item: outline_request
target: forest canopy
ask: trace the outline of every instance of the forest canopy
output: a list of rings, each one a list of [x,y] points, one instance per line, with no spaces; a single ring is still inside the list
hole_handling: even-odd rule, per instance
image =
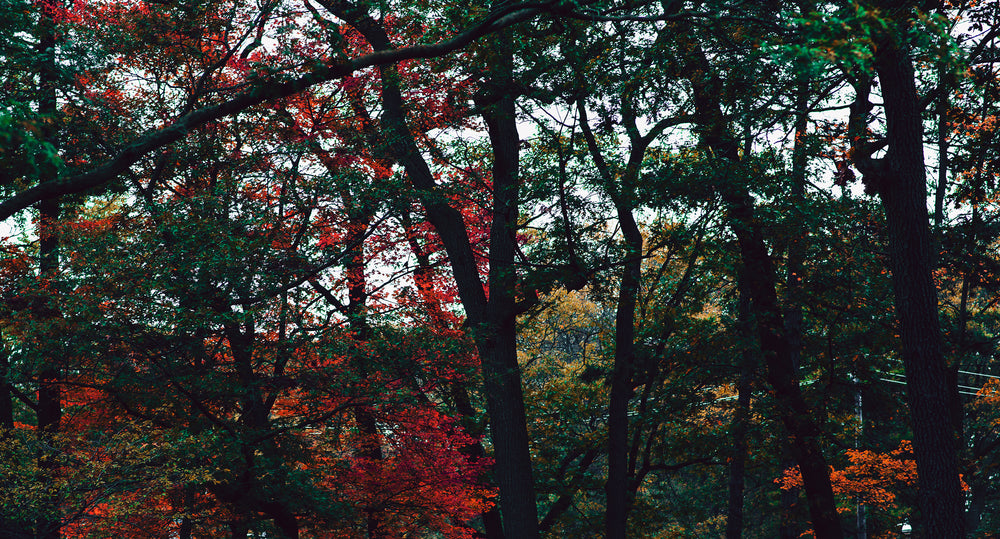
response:
[[[475,4],[430,0],[0,0],[0,417],[0,539],[147,537],[315,538],[766,537],[897,537],[904,525],[921,538],[991,537],[1000,526],[1000,172],[1000,3],[972,1],[514,0]]]

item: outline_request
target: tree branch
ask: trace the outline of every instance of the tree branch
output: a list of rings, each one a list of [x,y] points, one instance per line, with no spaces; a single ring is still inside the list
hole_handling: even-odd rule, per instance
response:
[[[406,60],[440,57],[460,49],[481,37],[555,9],[555,1],[517,4],[495,12],[475,26],[447,40],[438,43],[413,45],[403,48],[377,51],[343,63],[317,65],[312,72],[286,82],[261,81],[227,101],[185,114],[169,125],[148,131],[126,146],[112,159],[86,172],[43,183],[27,189],[0,202],[0,220],[5,220],[15,213],[43,200],[86,191],[109,183],[153,150],[180,140],[195,128],[240,112],[256,105],[290,96],[305,90],[314,85],[342,78],[362,69],[374,66],[391,64]]]

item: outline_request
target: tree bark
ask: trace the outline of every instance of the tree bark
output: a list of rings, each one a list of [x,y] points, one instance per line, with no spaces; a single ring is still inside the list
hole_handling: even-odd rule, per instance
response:
[[[516,351],[516,271],[514,267],[519,188],[518,168],[520,140],[516,125],[512,46],[507,31],[493,35],[484,49],[490,58],[484,84],[488,91],[483,100],[483,117],[487,126],[493,152],[493,207],[490,241],[488,282],[490,294],[487,299],[463,216],[438,194],[432,172],[418,149],[407,122],[398,71],[391,64],[380,67],[383,109],[382,124],[391,156],[403,166],[425,210],[428,220],[439,235],[448,255],[463,306],[480,356],[495,459],[495,479],[499,490],[504,532],[507,536],[528,539],[538,538],[538,523],[520,371]],[[394,49],[383,28],[362,9],[348,4],[328,1],[323,5],[357,28],[377,52]]]
[[[643,238],[635,218],[635,190],[648,147],[668,124],[660,121],[644,135],[640,135],[637,122],[637,113],[631,98],[635,91],[633,82],[626,85],[621,101],[622,123],[630,140],[629,156],[620,174],[615,174],[604,158],[600,147],[590,126],[583,97],[577,104],[581,130],[606,192],[614,204],[625,247],[616,307],[614,364],[611,377],[608,414],[608,476],[605,486],[606,500],[605,529],[607,539],[625,539],[627,535],[628,514],[634,498],[634,452],[630,455],[628,414],[630,401],[634,395],[635,351],[635,313],[641,288],[643,247]],[[635,431],[634,449],[638,450],[639,431]],[[579,83],[582,92],[586,90],[586,83],[582,79]]]
[[[801,363],[803,312],[799,295],[801,288],[800,283],[804,269],[805,249],[803,242],[805,235],[800,227],[792,236],[788,244],[786,264],[787,268],[784,325],[790,349],[792,368],[798,378]],[[804,202],[805,192],[805,176],[808,156],[804,145],[808,124],[808,105],[810,85],[807,76],[800,72],[795,75],[799,78],[796,89],[795,102],[796,121],[790,180],[791,184],[790,197],[793,203],[800,206]],[[802,490],[796,487],[781,490],[780,496],[781,510],[781,518],[778,533],[779,539],[797,539],[803,530],[798,504]],[[792,458],[793,451],[786,440],[781,450],[780,465],[782,470],[797,467],[798,463]],[[805,66],[798,66],[801,70]]]
[[[959,477],[956,411],[961,405],[944,357],[936,289],[932,275],[932,242],[928,219],[926,174],[923,153],[923,127],[912,62],[901,35],[888,35],[878,43],[875,60],[886,113],[887,151],[875,170],[864,171],[866,184],[877,192],[885,212],[888,234],[889,260],[900,332],[901,350],[907,381],[907,396],[914,433],[914,448],[919,479],[918,494],[924,536],[939,539],[961,538],[965,536],[963,498]]]
[[[0,442],[7,440],[14,427],[14,412],[13,401],[10,383],[10,360],[9,355],[5,346],[0,345]]]
[[[486,348],[483,360],[483,371],[493,444],[496,452],[495,478],[501,493],[501,508],[505,533],[508,537],[531,539],[539,536],[538,521],[520,370],[517,360],[516,339],[516,323],[517,310],[515,293],[518,280],[515,267],[516,239],[519,193],[519,135],[516,124],[513,76],[513,50],[509,31],[502,31],[489,39],[489,70],[486,83],[488,104],[483,111],[493,151],[493,208],[490,235],[488,284],[490,293],[486,315]]]
[[[740,539],[743,533],[745,477],[745,471],[748,449],[749,414],[752,392],[752,383],[755,369],[758,361],[751,316],[750,297],[741,289],[738,302],[738,330],[743,343],[743,348],[739,360],[739,376],[737,384],[738,393],[732,428],[733,436],[733,447],[728,469],[728,496],[726,526],[726,539]],[[744,288],[741,279],[740,289]]]
[[[57,45],[55,22],[50,10],[41,7],[39,15],[39,32],[37,50],[40,60],[37,111],[44,120],[42,137],[54,147],[57,143],[56,121],[57,105],[56,86],[58,82],[55,52]],[[61,401],[61,386],[62,376],[61,359],[50,351],[39,373],[39,382],[37,408],[37,433],[44,441],[44,447],[53,447],[56,437],[60,430],[62,416]],[[54,283],[57,276],[59,264],[59,238],[57,223],[60,216],[60,198],[52,198],[38,202],[39,280]],[[36,535],[42,539],[59,539],[61,524],[59,494],[47,494],[42,516],[38,517]],[[50,484],[56,482],[57,466],[54,452],[47,450],[39,450],[38,463],[42,481]],[[54,323],[60,314],[42,296],[35,307],[35,315],[40,321]],[[39,183],[54,181],[58,174],[56,168],[44,156],[39,162]],[[59,341],[60,335],[51,335],[52,344]]]
[[[814,531],[818,539],[841,539],[843,535],[825,457],[819,445],[822,433],[802,395],[795,367],[795,357],[784,327],[783,317],[777,301],[776,285],[777,279],[754,208],[754,202],[746,187],[726,179],[726,183],[719,186],[723,200],[728,207],[727,218],[739,245],[747,290],[757,322],[760,344],[767,371],[767,380],[772,390],[782,422],[791,438],[792,455],[799,465]],[[721,85],[700,45],[684,35],[680,39],[688,55],[688,68],[694,96],[696,120],[701,127],[701,144],[720,160],[716,166],[724,171],[740,160],[738,148],[722,112]]]
[[[605,487],[607,506],[605,526],[607,539],[625,539],[627,535],[627,516],[630,505],[629,484],[630,477],[628,461],[629,453],[628,434],[629,428],[628,409],[633,393],[633,375],[635,359],[635,313],[641,278],[642,238],[632,213],[633,209],[617,202],[619,220],[626,242],[626,259],[622,270],[615,322],[615,351],[608,410],[608,477]]]
[[[412,234],[413,228],[411,217],[408,211],[402,215],[402,220],[412,252],[416,259],[416,266],[414,270],[414,279],[417,290],[431,319],[432,324],[441,330],[450,329],[439,298],[434,295],[433,272],[428,254]],[[477,412],[473,405],[464,381],[460,380],[450,383],[450,393],[455,409],[461,417],[462,427],[475,440],[461,449],[462,453],[472,461],[478,461],[486,456],[486,451],[480,439],[484,432],[483,426],[476,420]],[[501,516],[496,506],[492,507],[481,515],[486,539],[504,539]],[[492,478],[484,476],[479,479],[488,484],[492,483]]]
[[[794,367],[793,356],[787,339],[783,334],[784,328],[777,300],[774,271],[760,229],[754,215],[753,204],[747,192],[727,194],[731,225],[738,240],[747,281],[747,290],[751,297],[758,323],[759,338],[767,369],[767,380],[772,389],[782,421],[791,438],[792,457],[798,462],[814,531],[818,539],[841,539],[843,534],[830,479],[828,466],[819,445],[822,433],[802,395]]]
[[[608,476],[605,486],[606,500],[605,529],[607,539],[624,539],[627,535],[627,518],[631,502],[628,434],[629,430],[628,408],[634,392],[633,377],[635,366],[635,312],[640,289],[643,239],[633,214],[634,205],[632,188],[640,170],[641,162],[650,138],[638,137],[635,131],[630,132],[630,157],[621,178],[615,178],[606,162],[590,127],[585,105],[581,101],[578,105],[581,127],[591,155],[605,185],[605,189],[614,203],[625,242],[625,257],[621,273],[615,320],[615,349],[608,408]],[[623,122],[635,122],[628,103],[628,98],[623,98]]]

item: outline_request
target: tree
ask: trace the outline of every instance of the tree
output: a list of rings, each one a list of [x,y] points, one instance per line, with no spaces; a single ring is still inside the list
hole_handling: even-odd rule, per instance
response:
[[[885,9],[884,30],[873,34],[873,62],[885,103],[886,135],[877,145],[886,148],[885,157],[873,159],[874,148],[863,133],[867,126],[865,115],[869,109],[870,78],[862,77],[856,86],[858,93],[852,112],[852,158],[864,176],[866,190],[879,196],[886,215],[896,310],[899,316],[902,357],[907,373],[909,401],[913,422],[918,472],[923,481],[921,491],[921,510],[928,534],[938,537],[964,537],[963,498],[959,483],[957,429],[958,393],[942,352],[942,332],[939,324],[937,294],[932,277],[931,233],[925,199],[927,193],[923,147],[922,106],[917,91],[911,56],[911,45],[901,25],[906,24],[916,3],[904,3],[897,5],[884,4],[875,6]]]
[[[961,537],[962,471],[970,490],[968,529],[986,528],[994,504],[995,400],[986,388],[996,347],[994,175],[995,6],[894,2],[554,2],[459,6],[443,2],[316,1],[249,4],[225,0],[200,4],[7,2],[1,12],[0,213],[10,230],[0,252],[0,446],[1,526],[9,536],[193,536],[388,537],[417,533],[489,538],[603,534],[613,537],[689,534],[792,536],[810,527],[821,537],[885,532],[890,519],[911,514],[918,531]],[[912,438],[919,484],[891,487],[870,468]],[[933,226],[927,213],[927,164],[935,168]],[[923,144],[937,148],[937,158],[923,161]]]

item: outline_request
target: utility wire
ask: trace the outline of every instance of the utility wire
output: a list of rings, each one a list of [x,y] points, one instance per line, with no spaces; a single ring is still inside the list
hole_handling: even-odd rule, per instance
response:
[[[879,380],[905,386],[908,383],[904,380],[894,379],[888,378],[879,378]],[[961,388],[976,389],[968,386],[959,386],[960,390],[958,391],[960,395],[974,396],[978,396],[978,392],[966,391],[961,390]]]

